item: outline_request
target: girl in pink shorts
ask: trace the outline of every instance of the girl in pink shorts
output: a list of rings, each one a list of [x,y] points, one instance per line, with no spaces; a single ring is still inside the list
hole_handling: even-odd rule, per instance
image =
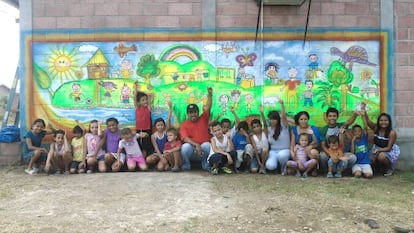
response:
[[[127,163],[128,171],[136,171],[137,164],[140,170],[147,170],[147,165],[145,159],[141,150],[138,144],[137,139],[138,135],[134,134],[130,128],[125,128],[121,130],[121,136],[122,140],[119,141],[118,149],[117,153],[118,159],[123,149],[124,150],[127,156]]]

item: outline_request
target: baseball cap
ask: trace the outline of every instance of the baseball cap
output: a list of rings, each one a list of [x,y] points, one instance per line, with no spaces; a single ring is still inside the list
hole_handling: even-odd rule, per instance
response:
[[[195,104],[189,104],[187,107],[187,113],[190,112],[198,112],[199,110],[198,106]]]

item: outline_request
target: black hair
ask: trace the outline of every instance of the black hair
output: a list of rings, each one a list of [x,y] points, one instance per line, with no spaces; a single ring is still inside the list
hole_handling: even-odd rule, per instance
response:
[[[306,111],[303,111],[299,112],[295,115],[294,120],[296,125],[299,125],[299,118],[303,115],[307,116],[308,120],[310,119],[310,116],[308,112]]]
[[[112,121],[116,123],[117,124],[119,124],[119,122],[117,118],[111,117],[112,118],[108,118],[106,121],[106,125],[107,124]]]
[[[356,129],[354,128],[358,128],[362,129],[362,127],[358,124],[356,124],[352,126],[352,130]]]
[[[65,135],[65,131],[58,129],[59,130],[55,130],[54,133],[54,137],[55,137],[59,134]]]
[[[149,97],[148,96],[146,93],[138,91],[136,94],[136,99],[138,102],[142,99],[141,98],[145,97]]]
[[[216,126],[219,125],[221,126],[221,123],[216,121],[210,124],[212,125],[209,126],[214,127]]]
[[[165,126],[166,125],[165,120],[162,118],[158,118],[154,120],[154,127],[158,122],[162,122]]]
[[[73,131],[72,129],[73,134],[79,134],[83,135],[83,133],[84,133],[82,128],[78,125],[76,125],[73,129]]]
[[[277,124],[275,130],[273,134],[273,139],[276,140],[279,138],[281,130],[281,119],[280,115],[277,111],[273,110],[268,113],[268,118],[270,119],[277,120]]]
[[[258,119],[253,119],[251,122],[251,126],[252,128],[254,124],[260,124],[258,125],[262,126],[261,121]]]
[[[376,129],[375,133],[378,134],[380,129],[380,125],[379,121],[382,116],[384,116],[388,118],[389,122],[389,124],[385,130],[385,136],[389,137],[388,136],[389,134],[392,129],[392,120],[390,115],[386,113],[382,113],[378,116],[376,125]]]
[[[249,127],[248,128],[248,123],[246,121],[243,121],[239,122],[239,123],[237,127],[238,130],[243,129],[246,131],[248,131]]]
[[[331,144],[338,143],[339,141],[339,137],[335,135],[330,135],[328,138],[328,143]]]
[[[220,124],[223,125],[223,123],[229,123],[231,126],[231,121],[227,118],[223,118],[225,119],[222,119]]]
[[[32,125],[32,126],[38,123],[42,123],[45,128],[46,126],[45,121],[43,119],[39,118],[37,119],[35,119]]]
[[[336,113],[337,116],[339,116],[339,112],[336,108],[330,107],[329,107],[326,112],[326,116],[328,116],[329,113]]]

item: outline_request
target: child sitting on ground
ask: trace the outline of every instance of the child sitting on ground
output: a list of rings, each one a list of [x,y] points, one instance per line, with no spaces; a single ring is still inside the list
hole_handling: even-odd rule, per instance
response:
[[[46,134],[52,134],[54,129],[52,125],[49,124],[49,130],[45,130],[45,121],[39,118],[34,121],[31,127],[31,130],[27,132],[28,133],[24,136],[25,142],[23,150],[23,157],[24,161],[28,163],[28,167],[24,170],[27,174],[32,175],[39,173],[39,166],[41,162],[45,162],[47,160],[47,156],[48,150],[45,148],[41,147],[42,141]]]
[[[353,137],[350,144],[351,152],[356,155],[357,159],[356,163],[352,166],[352,172],[354,176],[358,178],[362,176],[366,178],[372,178],[373,174],[373,171],[371,167],[371,162],[369,154],[368,138],[368,134],[364,131],[360,125],[354,125],[352,128]]]
[[[234,149],[232,142],[228,136],[223,133],[220,123],[216,122],[212,126],[213,135],[214,135],[211,139],[211,148],[210,153],[207,159],[211,168],[210,174],[215,175],[219,173],[219,169],[222,173],[231,174],[232,170],[227,167],[233,165],[235,158],[236,160],[237,153]]]
[[[172,167],[170,171],[176,172],[180,171],[180,166],[182,165],[181,152],[181,148],[182,144],[181,140],[178,139],[178,130],[174,128],[169,128],[166,133],[167,135],[167,141],[164,146],[164,151],[163,156],[168,162],[168,164],[164,167]]]
[[[79,124],[74,127],[72,131],[74,135],[72,139],[71,144],[72,149],[73,159],[70,166],[70,172],[71,174],[80,173],[85,173],[86,164],[85,159],[85,153],[86,149],[85,142],[83,135],[85,131],[82,125],[77,122]]]
[[[317,164],[317,160],[315,159],[310,159],[309,155],[310,151],[307,151],[307,148],[310,142],[309,139],[309,135],[305,133],[301,133],[299,136],[299,144],[296,144],[293,151],[291,151],[291,155],[292,159],[287,162],[287,168],[291,168],[295,170],[296,172],[296,177],[300,177],[307,178],[310,171],[311,171],[315,168]]]
[[[147,170],[147,167],[145,159],[141,150],[138,144],[137,137],[138,134],[134,134],[130,128],[125,128],[121,130],[121,136],[122,140],[119,141],[119,144],[117,153],[118,159],[120,155],[123,149],[124,149],[127,157],[127,163],[128,171],[136,171],[136,167],[138,164],[139,169],[143,171]]]
[[[45,168],[45,172],[50,175],[51,169],[56,169],[56,172],[62,174],[62,173],[69,174],[69,167],[72,160],[71,148],[69,146],[65,132],[62,130],[56,130],[54,133],[54,142],[50,143],[50,148],[46,162]]]
[[[347,157],[345,157],[343,152],[342,145],[344,128],[341,128],[339,136],[333,135],[329,136],[328,139],[328,144],[329,146],[328,151],[330,156],[331,156],[328,161],[328,171],[327,178],[341,178],[342,176],[343,171],[346,169],[347,165]]]
[[[265,164],[268,158],[269,152],[269,142],[267,137],[268,133],[266,120],[264,114],[264,107],[260,105],[260,110],[261,116],[264,126],[263,128],[262,124],[259,119],[253,119],[251,123],[252,130],[253,134],[251,136],[251,140],[254,150],[255,155],[251,162],[250,171],[253,173],[259,172],[259,174],[266,174]]]
[[[237,131],[232,138],[232,142],[237,153],[237,159],[235,163],[236,171],[237,171],[244,169],[246,170],[244,171],[248,171],[250,167],[250,163],[253,156],[253,148],[250,137],[248,131],[249,131],[248,124],[246,121],[240,121],[237,127]]]

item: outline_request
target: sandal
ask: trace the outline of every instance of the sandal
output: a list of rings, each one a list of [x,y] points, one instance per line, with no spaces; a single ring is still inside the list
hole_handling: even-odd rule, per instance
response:
[[[393,171],[392,170],[388,170],[384,175],[386,177],[392,176],[393,175]]]

